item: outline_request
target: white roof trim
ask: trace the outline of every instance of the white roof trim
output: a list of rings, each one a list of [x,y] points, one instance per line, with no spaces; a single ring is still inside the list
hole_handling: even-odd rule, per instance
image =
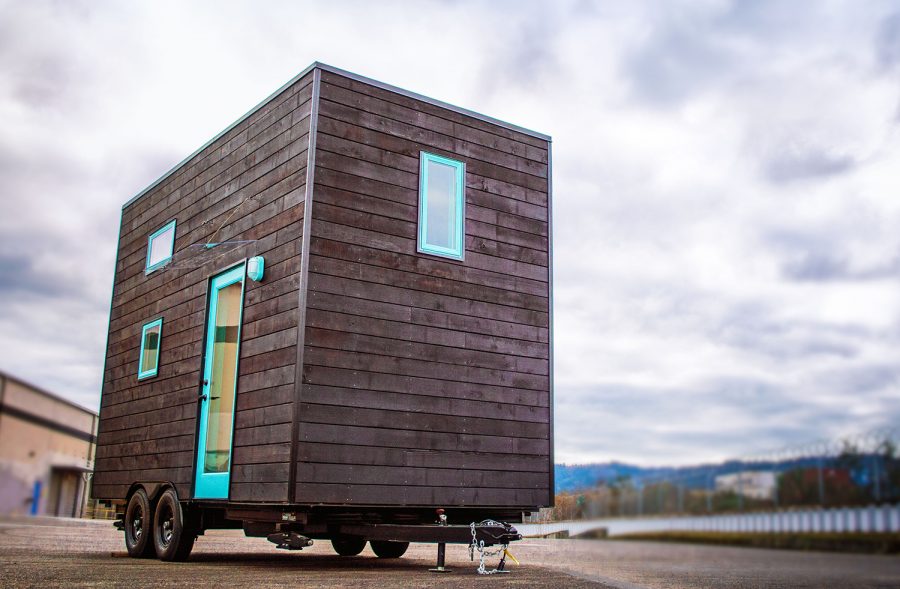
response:
[[[209,146],[243,121],[256,112],[279,94],[316,68],[418,100],[486,122],[543,140],[552,141],[550,136],[469,110],[461,107],[456,106],[387,84],[318,62],[314,62],[227,127],[170,169],[148,186],[131,198],[123,205],[123,209],[134,203],[169,177],[176,171]]]

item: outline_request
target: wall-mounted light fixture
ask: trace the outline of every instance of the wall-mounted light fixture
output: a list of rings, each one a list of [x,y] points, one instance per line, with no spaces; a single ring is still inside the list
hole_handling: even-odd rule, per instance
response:
[[[247,275],[251,280],[259,282],[263,278],[264,272],[264,258],[261,256],[256,256],[249,259],[247,263]]]

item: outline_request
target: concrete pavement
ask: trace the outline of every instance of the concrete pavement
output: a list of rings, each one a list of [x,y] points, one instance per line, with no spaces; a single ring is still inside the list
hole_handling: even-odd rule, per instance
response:
[[[741,548],[617,541],[529,539],[515,544],[511,549],[522,565],[511,564],[512,575],[478,577],[464,546],[448,546],[447,562],[454,572],[445,576],[427,572],[434,562],[434,545],[413,545],[405,557],[397,560],[375,559],[368,548],[358,557],[347,558],[335,556],[328,542],[318,542],[312,548],[294,553],[277,550],[264,539],[244,538],[240,531],[211,531],[197,541],[189,563],[167,563],[127,558],[121,533],[113,529],[110,522],[42,519],[0,520],[0,587],[63,587],[78,586],[111,587],[175,586],[225,587],[238,585],[261,586],[385,588],[390,587],[602,587],[620,589],[646,588],[651,589],[731,587],[742,588],[900,588],[900,557],[764,550]]]

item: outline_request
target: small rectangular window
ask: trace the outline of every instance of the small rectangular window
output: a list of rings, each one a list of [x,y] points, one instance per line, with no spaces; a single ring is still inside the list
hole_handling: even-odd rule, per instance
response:
[[[138,378],[141,379],[156,376],[158,370],[161,339],[162,317],[144,325],[142,329],[139,364],[139,369]]]
[[[174,246],[176,221],[173,220],[161,228],[150,235],[148,239],[148,249],[145,274],[148,274],[165,265],[172,258]]]
[[[464,220],[465,216],[465,163],[422,151],[420,155],[420,165],[418,251],[424,253],[460,260],[464,260],[465,242]]]

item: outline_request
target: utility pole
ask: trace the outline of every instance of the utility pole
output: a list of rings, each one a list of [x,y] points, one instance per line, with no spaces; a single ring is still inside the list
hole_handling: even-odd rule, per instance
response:
[[[772,496],[775,509],[777,510],[779,506],[778,479],[778,458],[776,455],[773,459],[771,467],[773,478]]]
[[[819,504],[824,507],[825,503],[825,496],[824,473],[824,458],[820,453],[817,460],[818,466],[818,484]]]
[[[876,450],[872,457],[873,474],[874,492],[874,496],[876,503],[880,503],[881,499],[881,477],[879,465],[879,461],[880,457]]]
[[[637,508],[639,517],[643,515],[643,486],[642,482],[637,484],[638,499]]]

